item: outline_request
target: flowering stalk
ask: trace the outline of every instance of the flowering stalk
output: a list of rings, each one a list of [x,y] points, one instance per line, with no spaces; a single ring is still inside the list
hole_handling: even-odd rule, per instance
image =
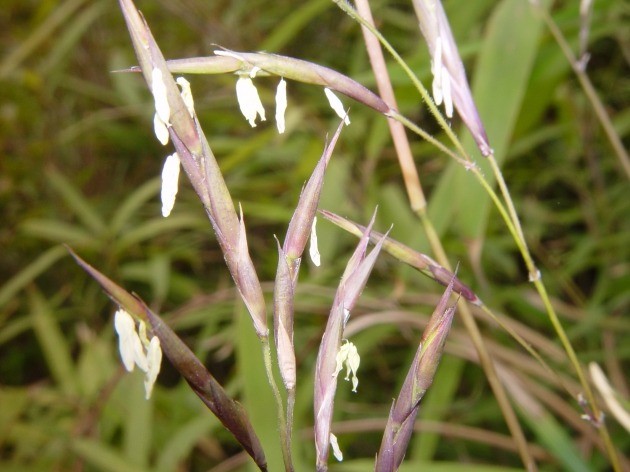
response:
[[[150,310],[141,299],[131,294],[75,254],[71,249],[67,248],[78,264],[99,283],[109,297],[127,313],[148,326],[148,335],[157,337],[164,353],[173,365],[180,373],[203,402],[232,434],[254,460],[260,470],[267,471],[265,456],[261,445],[242,406],[227,395],[223,388],[193,353],[168,325],[164,324],[160,318]]]
[[[336,293],[319,349],[315,371],[314,398],[316,465],[318,471],[326,471],[330,444],[336,445],[336,438],[331,433],[331,427],[335,394],[337,385],[338,361],[337,357],[341,347],[343,333],[351,311],[366,283],[383,243],[384,237],[366,257],[366,252],[370,233],[374,220],[374,215],[347,265]],[[341,455],[336,451],[336,456]]]
[[[391,109],[380,97],[354,80],[332,69],[310,62],[282,55],[258,52],[239,52],[224,50],[215,51],[216,56],[186,58],[167,61],[167,67],[173,73],[202,74],[218,74],[234,72],[247,75],[256,67],[256,76],[272,75],[304,83],[323,86],[343,94],[384,114],[390,113]],[[139,71],[138,66],[130,69],[130,71]]]
[[[295,358],[293,344],[293,297],[303,253],[312,229],[324,181],[324,175],[342,128],[343,121],[338,127],[330,143],[326,146],[322,155],[309,180],[302,191],[298,204],[289,224],[283,247],[279,249],[279,261],[274,292],[274,333],[279,364],[285,388],[289,391],[295,389]]]
[[[183,97],[167,66],[164,58],[146,23],[137,10],[131,0],[119,0],[139,62],[140,68],[149,87],[153,92],[159,117],[167,128],[183,167],[202,202],[216,234],[231,274],[251,316],[257,335],[261,338],[266,338],[268,334],[265,305],[261,287],[252,262],[247,250],[243,220],[238,218],[228,190],[218,165],[192,108],[192,97],[185,93]]]
[[[471,133],[479,149],[484,156],[489,156],[492,152],[487,135],[472,96],[461,59],[449,24],[440,0],[412,0],[419,22],[421,31],[427,43],[432,60],[433,86],[433,94],[435,102],[439,105],[444,102],[447,116],[452,116],[452,109],[454,105],[463,121]]]
[[[296,382],[296,364],[293,340],[294,296],[298,273],[303,253],[313,226],[324,180],[325,171],[342,128],[343,121],[338,127],[330,143],[326,146],[322,155],[309,180],[302,191],[298,204],[290,222],[283,246],[278,242],[279,259],[274,288],[274,337],[278,359],[279,368],[283,382],[288,394],[287,401],[287,426],[286,449],[290,451],[291,431]]]
[[[432,382],[436,372],[455,311],[455,306],[447,307],[448,301],[453,289],[453,284],[451,280],[435,310],[423,334],[422,339],[401,390],[392,407],[385,430],[376,463],[375,470],[379,472],[397,471],[403,459],[412,433],[415,419],[419,409],[420,402]]]
[[[390,237],[386,237],[383,239],[383,235],[375,231],[370,231],[370,241],[375,244],[382,239],[383,250],[402,262],[407,264],[439,283],[445,286],[452,285],[454,291],[475,305],[482,307],[483,303],[471,289],[457,278],[453,273],[440,265],[430,257],[414,250]],[[326,210],[320,210],[320,212],[325,218],[354,235],[360,237],[364,234],[365,227]]]

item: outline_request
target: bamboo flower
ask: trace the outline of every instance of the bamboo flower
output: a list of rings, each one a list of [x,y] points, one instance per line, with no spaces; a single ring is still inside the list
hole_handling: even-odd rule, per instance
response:
[[[119,338],[119,350],[124,367],[128,372],[132,372],[137,364],[143,371],[148,371],[147,359],[142,347],[142,343],[135,327],[135,322],[129,313],[122,309],[116,311],[114,318],[114,324],[116,332]]]
[[[318,242],[316,230],[317,218],[314,216],[311,231],[309,249],[309,255],[312,261],[315,266],[319,267],[321,263],[321,259],[318,247]]]
[[[324,91],[327,98],[331,107],[339,117],[343,119],[345,124],[348,125],[350,124],[350,120],[346,111],[340,99],[327,87],[325,86]]]
[[[181,96],[184,103],[190,114],[191,118],[194,118],[195,114],[194,106],[194,102],[191,89],[190,84],[186,79],[182,77],[178,77],[175,82],[180,86],[181,90]]]
[[[333,376],[336,377],[345,365],[346,369],[346,375],[344,379],[348,381],[350,380],[350,376],[352,375],[352,391],[356,393],[359,381],[357,375],[358,369],[360,365],[360,357],[357,348],[353,343],[346,340],[339,350],[336,357],[336,367]]]

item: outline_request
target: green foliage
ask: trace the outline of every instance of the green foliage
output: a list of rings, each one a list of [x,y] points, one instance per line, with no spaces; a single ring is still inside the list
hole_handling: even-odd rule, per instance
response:
[[[113,305],[67,255],[63,242],[145,301],[180,335],[230,393],[246,406],[274,471],[281,468],[275,414],[254,331],[235,290],[209,222],[188,183],[182,183],[173,214],[165,220],[159,212],[159,173],[170,148],[161,147],[152,136],[153,100],[138,75],[110,72],[134,65],[135,58],[116,2],[72,0],[61,2],[4,2],[0,68],[0,214],[0,451],[0,470],[46,470],[133,471],[209,470],[231,461],[235,470],[251,470],[237,444],[174,372],[165,365],[152,399],[145,402],[141,375],[122,373],[112,326]],[[630,334],[630,210],[627,179],[569,64],[541,20],[524,1],[445,2],[479,108],[548,291],[581,361],[602,363],[616,389],[627,397],[630,350],[622,344]],[[238,112],[234,90],[235,76],[191,77],[197,112],[235,201],[243,205],[251,253],[269,304],[277,260],[275,235],[283,235],[302,188],[337,123],[320,88],[290,82],[286,134],[277,136],[272,119],[252,130]],[[432,216],[450,260],[483,300],[543,355],[574,396],[582,390],[524,270],[520,254],[485,192],[471,176],[425,142],[410,138]],[[277,2],[138,2],[167,58],[207,55],[219,45],[236,50],[278,52],[332,67],[376,90],[359,27],[329,1]],[[358,395],[340,380],[334,427],[347,459],[331,471],[371,470],[391,401],[399,389],[441,287],[383,254],[348,326],[362,356]],[[402,470],[514,470],[522,466],[465,329],[456,321],[434,384],[423,401],[415,436]],[[366,224],[378,204],[377,231],[393,225],[392,237],[429,254],[429,243],[408,204],[385,118],[355,102],[351,104],[352,125],[343,131],[326,176],[320,207]],[[509,336],[479,311],[475,311],[489,352],[517,387],[510,391],[536,460],[544,470],[609,470],[596,434],[571,396]],[[294,438],[295,470],[310,470],[314,461],[312,371],[334,291],[355,241],[335,227],[319,221],[321,269],[304,260],[296,297],[295,339],[298,374]],[[587,70],[620,138],[627,144],[630,136],[627,11],[618,1],[595,1],[589,46],[591,57]],[[409,3],[371,2],[377,25],[425,84],[430,84],[429,58]],[[445,137],[398,66],[387,58],[401,112],[443,141]],[[579,30],[578,2],[559,2],[550,12],[571,45],[577,49]],[[606,417],[614,445],[622,451],[630,446],[627,433],[610,416]],[[259,90],[269,113],[277,79],[259,78]],[[474,144],[456,118],[452,122],[470,151]]]

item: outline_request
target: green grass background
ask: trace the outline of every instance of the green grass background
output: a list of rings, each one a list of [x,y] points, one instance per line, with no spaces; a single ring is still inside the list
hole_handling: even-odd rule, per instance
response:
[[[228,273],[211,228],[192,190],[184,181],[172,216],[160,217],[159,178],[164,157],[172,151],[156,142],[152,130],[153,102],[140,76],[110,72],[136,63],[118,3],[104,0],[5,1],[0,15],[0,471],[95,471],[254,470],[236,443],[165,362],[152,400],[145,402],[141,376],[122,374],[112,327],[113,306],[97,286],[72,261],[60,244],[67,243],[111,278],[141,295],[184,339],[232,395],[243,401],[267,452],[271,470],[281,470],[274,411],[255,335]],[[522,219],[525,235],[580,361],[600,363],[619,392],[627,399],[630,361],[630,186],[562,51],[525,0],[444,2],[487,130]],[[252,130],[240,114],[235,100],[234,75],[191,77],[197,112],[234,198],[244,209],[251,253],[270,302],[277,255],[273,234],[282,239],[300,192],[337,121],[320,88],[290,82],[287,133],[279,137],[272,120],[276,78],[256,80],[270,120]],[[137,1],[167,59],[209,54],[219,45],[233,50],[278,52],[332,67],[375,89],[359,28],[329,0],[302,1]],[[475,180],[427,144],[412,137],[412,147],[433,218],[452,264],[460,263],[459,274],[493,310],[514,320],[572,387],[577,384],[504,224]],[[336,401],[336,428],[346,461],[330,468],[339,471],[370,470],[386,417],[441,288],[383,254],[352,317],[370,320],[353,338],[362,355],[359,394],[341,382]],[[462,325],[456,320],[436,379],[423,404],[404,470],[493,471],[519,469],[521,462]],[[428,253],[421,225],[409,209],[385,118],[347,99],[353,124],[344,130],[328,171],[320,207],[365,223],[378,204],[377,230],[393,226],[392,237]],[[480,324],[492,357],[529,394],[542,413],[537,417],[516,398],[514,404],[540,467],[545,470],[609,470],[605,456],[592,444],[593,432],[575,403],[510,337],[492,323]],[[294,453],[297,470],[312,470],[312,374],[317,348],[337,283],[355,240],[323,221],[319,225],[322,268],[303,265],[296,301],[296,353],[299,364]],[[595,1],[589,44],[589,75],[626,148],[630,135],[630,44],[628,4],[617,0]],[[430,84],[429,58],[409,2],[370,2],[379,28],[426,84]],[[391,61],[390,70],[401,111],[441,139],[442,134],[399,67]],[[577,1],[556,1],[552,17],[576,49],[580,24]],[[608,422],[614,443],[623,453],[630,447],[629,435],[610,416]],[[452,124],[472,151],[472,142],[456,118]]]

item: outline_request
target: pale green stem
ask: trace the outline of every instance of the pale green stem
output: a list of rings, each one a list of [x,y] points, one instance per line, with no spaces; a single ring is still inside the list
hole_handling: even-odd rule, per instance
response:
[[[585,70],[586,65],[582,66],[574,54],[562,33],[551,17],[546,9],[534,2],[538,12],[542,17],[554,38],[558,44],[577,77],[600,122],[603,129],[626,174],[630,179],[630,157],[612,123],[610,118],[607,113]]]
[[[498,377],[493,363],[485,347],[480,331],[466,301],[460,300],[459,304],[460,314],[477,352],[483,368],[508,426],[516,443],[523,462],[529,470],[536,470],[536,465],[529,451],[525,436],[505,390]],[[408,195],[422,195],[422,202],[424,199],[417,170],[410,154],[410,149],[406,134],[396,128],[405,125],[404,121],[416,128],[416,132],[452,156],[466,167],[471,167],[473,163],[461,159],[432,137],[397,113],[392,113],[392,117],[397,121],[390,123],[390,129],[396,148],[403,174],[414,175],[415,179],[404,179],[407,186],[416,185],[414,189],[407,188]],[[396,102],[388,72],[378,42],[373,41],[369,33],[376,35],[368,0],[357,0],[357,7],[363,19],[364,37],[381,96],[390,107],[396,107]],[[449,262],[440,239],[426,211],[426,205],[414,205],[414,201],[410,198],[412,208],[421,221],[428,240],[438,261],[445,267],[450,269]],[[426,102],[432,103],[427,93]],[[421,90],[426,91],[418,81]],[[406,66],[401,59],[401,65]],[[409,157],[404,153],[409,152]],[[409,77],[415,77],[412,73]],[[461,146],[456,146],[461,150]],[[382,36],[378,39],[383,40]]]
[[[360,15],[344,0],[333,0],[339,7],[352,18],[370,31],[403,69],[414,85],[427,105],[430,111],[462,156],[469,160],[470,158],[464,149],[461,143],[448,124],[434,102],[427,90],[408,65],[391,45],[374,26],[369,23]]]
[[[290,453],[291,450],[292,436],[292,432],[294,417],[294,411],[296,395],[296,391],[295,387],[287,391],[287,412],[286,416],[287,428],[287,448]]]
[[[540,278],[533,282],[539,293],[548,313],[553,326],[568,356],[575,369],[581,384],[584,390],[595,420],[599,419],[603,414],[596,401],[594,394],[568,337],[554,309],[546,291],[546,287]],[[606,426],[604,422],[598,425],[598,430],[607,450],[614,472],[621,472],[622,470],[619,458]]]
[[[467,169],[475,166],[474,162],[464,159],[448,148],[442,143],[421,128],[403,115],[398,112],[389,112],[387,116],[401,123],[406,127],[433,145]]]
[[[273,374],[271,350],[268,336],[260,338],[262,345],[265,368],[269,383],[271,387],[276,403],[282,453],[286,472],[293,472],[294,470],[292,463],[291,450],[291,441],[288,427],[284,413],[284,408],[282,398]]]
[[[601,411],[596,402],[594,394],[573,347],[566,333],[550,300],[539,271],[534,262],[525,239],[517,212],[502,173],[492,153],[488,159],[506,204],[514,228],[513,235],[529,272],[530,279],[534,284],[543,302],[550,320],[576,373],[584,391],[587,399],[596,418],[600,415]],[[612,465],[615,470],[621,470],[618,457],[610,439],[606,426],[602,425],[599,429],[601,437],[604,441]]]
[[[530,254],[521,225],[506,184],[493,155],[489,159],[507,207],[503,204],[492,187],[472,162],[461,143],[431,99],[429,93],[406,63],[374,26],[342,0],[333,0],[341,9],[373,34],[403,69],[427,104],[431,112],[464,159],[463,159],[409,120],[396,111],[387,115],[398,121],[454,159],[468,170],[472,172],[491,198],[506,224],[525,261],[532,279],[542,299],[554,327],[575,369],[595,415],[599,413],[592,391],[568,338],[550,302],[546,289]],[[582,70],[576,70],[579,79],[591,101],[625,169],[630,169],[630,160],[618,139],[613,127],[587,77]],[[421,209],[415,213],[421,218],[430,243],[440,263],[449,268],[440,240],[424,210]],[[572,66],[576,69],[576,62],[571,60],[572,54],[561,35],[545,11],[541,9],[542,13],[563,50],[571,62]],[[601,425],[600,431],[615,470],[620,470],[619,461],[605,426]],[[513,415],[513,411],[496,376],[489,377],[491,384],[496,380],[503,396],[496,395],[501,406],[504,399],[507,403],[506,406]],[[522,345],[544,366],[546,365],[540,356],[523,341]],[[466,304],[460,302],[460,307],[464,307],[462,311],[469,309]],[[520,425],[514,416],[517,428],[521,435]],[[521,450],[521,454],[529,456],[528,450]],[[467,316],[463,317],[468,329]],[[474,342],[476,337],[469,330]],[[475,324],[473,330],[478,330]],[[510,424],[507,415],[506,420]]]
[[[458,302],[458,309],[462,320],[477,352],[480,364],[483,368],[488,381],[511,433],[515,441],[522,460],[527,470],[532,471],[538,470],[529,450],[527,442],[519,421],[510,402],[503,385],[499,379],[493,362],[486,348],[481,334],[468,305],[465,300],[461,299]],[[448,270],[452,271],[451,267],[440,240],[435,231],[431,221],[426,212],[417,212],[420,218],[433,250],[439,263]]]

